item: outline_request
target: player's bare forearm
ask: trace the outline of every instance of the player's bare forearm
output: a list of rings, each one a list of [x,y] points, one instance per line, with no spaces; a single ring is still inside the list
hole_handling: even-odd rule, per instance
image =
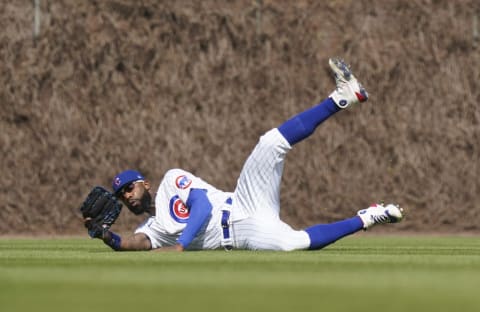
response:
[[[122,237],[118,248],[113,248],[111,243],[113,236],[119,236],[107,230],[103,238],[104,243],[111,247],[115,250],[120,251],[142,251],[151,250],[152,247],[149,239],[146,235],[142,233],[138,233],[128,237]]]
[[[184,247],[180,244],[175,244],[177,245],[162,247],[163,248],[152,249],[153,252],[182,252],[184,251]]]

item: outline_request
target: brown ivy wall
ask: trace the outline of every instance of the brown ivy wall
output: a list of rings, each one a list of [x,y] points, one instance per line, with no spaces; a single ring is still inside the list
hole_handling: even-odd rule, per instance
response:
[[[297,145],[287,158],[282,191],[282,217],[296,227],[348,217],[377,200],[399,202],[409,212],[406,222],[387,229],[393,232],[480,232],[480,147],[480,2],[463,0],[329,1],[193,1],[75,1],[41,1],[38,34],[34,39],[34,1],[20,0],[0,4],[0,144],[2,151],[0,187],[0,234],[84,234],[78,207],[93,185],[110,186],[111,179],[119,170],[134,168],[142,171],[157,185],[165,171],[175,166],[189,170],[222,189],[232,190],[244,161],[262,133],[326,97],[335,86],[327,65],[328,57],[341,56],[347,60],[370,93],[371,101],[337,115],[321,126],[311,138]],[[140,221],[125,210],[117,224],[117,231],[129,231]]]

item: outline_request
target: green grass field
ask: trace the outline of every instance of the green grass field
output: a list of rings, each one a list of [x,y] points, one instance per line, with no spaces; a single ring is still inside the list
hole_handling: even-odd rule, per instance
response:
[[[98,240],[82,239],[0,239],[0,312],[35,311],[205,311],[364,311],[480,311],[480,237],[385,237],[360,234],[343,240],[321,251],[284,252],[218,251],[187,252],[182,254],[142,252],[114,253]]]

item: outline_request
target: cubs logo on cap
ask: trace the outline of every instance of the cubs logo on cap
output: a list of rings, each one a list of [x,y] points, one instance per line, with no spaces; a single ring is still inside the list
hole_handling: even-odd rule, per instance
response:
[[[186,175],[180,175],[182,176],[178,176],[175,181],[176,187],[180,189],[185,189],[189,187],[191,185],[192,181],[193,180],[189,179]]]
[[[140,180],[145,180],[144,176],[139,172],[135,170],[125,170],[115,176],[112,182],[112,186],[114,193],[118,193],[124,186],[132,182]]]

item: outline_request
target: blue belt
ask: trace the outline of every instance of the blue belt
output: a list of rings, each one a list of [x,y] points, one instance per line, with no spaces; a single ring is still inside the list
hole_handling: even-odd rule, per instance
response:
[[[222,246],[227,250],[232,250],[233,248],[233,242],[230,235],[230,228],[229,230],[230,225],[229,223],[230,211],[226,210],[222,210],[222,217],[221,222],[223,234]]]
[[[223,238],[221,244],[224,248],[228,251],[233,249],[233,241],[230,234],[230,225],[229,221],[230,215],[230,210],[222,210],[221,227],[222,225]],[[226,202],[227,204],[231,204],[232,202],[231,198],[228,198]]]

